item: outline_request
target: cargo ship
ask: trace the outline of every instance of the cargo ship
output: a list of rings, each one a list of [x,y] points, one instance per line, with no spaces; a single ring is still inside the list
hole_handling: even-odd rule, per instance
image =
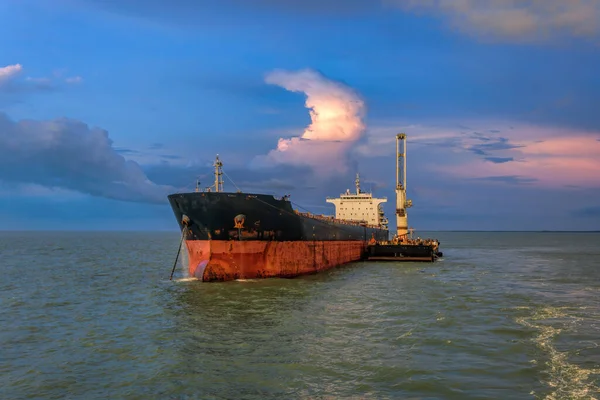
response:
[[[362,191],[358,174],[355,181],[356,192],[348,190],[337,198],[326,198],[327,202],[335,205],[336,216],[317,215],[295,209],[288,195],[277,197],[268,194],[224,191],[222,164],[218,154],[214,164],[215,183],[201,191],[197,182],[195,192],[169,194],[168,199],[182,232],[182,239],[187,250],[189,275],[203,281],[222,281],[276,277],[294,277],[318,272],[361,259],[365,253],[369,243],[389,240],[388,222],[381,207],[387,200]]]

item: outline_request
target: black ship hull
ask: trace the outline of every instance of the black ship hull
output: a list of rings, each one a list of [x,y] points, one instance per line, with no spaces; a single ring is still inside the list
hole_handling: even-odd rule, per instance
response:
[[[272,196],[263,194],[208,192],[170,194],[168,198],[185,240],[188,252],[189,274],[203,281],[224,281],[228,280],[276,277],[293,277],[317,272],[363,258],[369,241],[387,241],[389,233],[387,229],[295,211],[287,198],[277,199]]]
[[[376,261],[424,261],[433,262],[438,256],[438,252],[435,251],[434,247],[430,245],[400,244],[395,244],[383,245],[378,244],[369,246],[368,247],[366,255],[367,260]]]
[[[352,222],[337,221],[331,218],[295,212],[287,199],[277,199],[271,195],[259,194],[211,192],[194,192],[168,195],[168,198],[176,218],[182,230],[187,227],[188,231],[187,240],[264,240],[287,241],[335,241],[354,240],[367,241],[373,237],[379,241],[388,240],[389,233],[387,229],[363,225]],[[184,217],[188,218],[187,226]]]

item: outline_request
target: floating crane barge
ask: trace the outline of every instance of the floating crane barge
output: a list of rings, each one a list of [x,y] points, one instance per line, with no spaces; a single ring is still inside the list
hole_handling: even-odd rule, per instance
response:
[[[412,206],[412,201],[407,199],[406,184],[406,134],[402,133],[396,135],[396,209],[397,233],[391,241],[379,241],[373,238],[368,243],[365,254],[365,259],[372,261],[382,261],[409,262],[419,261],[432,262],[443,255],[439,250],[439,241],[435,239],[414,239],[412,233],[412,228],[409,233],[407,215],[407,209]]]

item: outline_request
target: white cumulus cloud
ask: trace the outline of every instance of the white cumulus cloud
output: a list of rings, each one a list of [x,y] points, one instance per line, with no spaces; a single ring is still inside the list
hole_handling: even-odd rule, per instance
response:
[[[260,159],[264,163],[273,163],[297,165],[307,165],[323,173],[332,173],[338,171],[345,171],[347,167],[347,154],[354,142],[361,138],[365,130],[363,119],[365,112],[364,102],[354,90],[344,84],[329,79],[317,72],[309,69],[295,71],[276,70],[268,74],[265,79],[267,83],[277,85],[289,91],[303,93],[306,97],[305,107],[309,110],[311,122],[300,135],[289,139],[280,138],[276,148]]]
[[[15,65],[9,65],[4,67],[0,67],[0,84],[7,81],[11,79],[22,71],[22,65],[18,64],[13,64]]]

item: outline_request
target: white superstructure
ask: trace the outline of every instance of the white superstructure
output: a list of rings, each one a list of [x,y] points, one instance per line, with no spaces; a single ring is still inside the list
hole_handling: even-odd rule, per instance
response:
[[[326,201],[335,205],[336,211],[335,219],[363,222],[369,225],[379,226],[386,229],[388,222],[384,215],[382,204],[387,202],[387,198],[374,198],[371,193],[361,191],[359,175],[357,174],[355,182],[356,186],[356,193],[351,193],[349,189],[338,198],[327,198]]]

